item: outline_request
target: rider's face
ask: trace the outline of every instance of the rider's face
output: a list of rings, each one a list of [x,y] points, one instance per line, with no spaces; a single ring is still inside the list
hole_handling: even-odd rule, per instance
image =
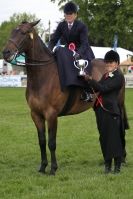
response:
[[[65,19],[67,22],[68,23],[73,23],[74,21],[77,17],[77,13],[73,13],[71,14],[64,14]]]

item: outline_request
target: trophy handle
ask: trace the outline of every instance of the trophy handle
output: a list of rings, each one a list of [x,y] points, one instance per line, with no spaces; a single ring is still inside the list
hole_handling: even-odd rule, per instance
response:
[[[77,60],[74,61],[74,66],[79,69],[79,68],[76,63],[79,61]]]
[[[85,67],[84,67],[85,69],[88,65],[88,60],[85,60]]]

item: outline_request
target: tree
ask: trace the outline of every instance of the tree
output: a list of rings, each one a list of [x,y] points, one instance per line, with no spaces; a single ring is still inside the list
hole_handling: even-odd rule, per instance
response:
[[[79,18],[83,20],[86,25],[88,26],[89,32],[90,43],[91,45],[100,46],[112,46],[113,44],[113,39],[115,34],[117,33],[118,37],[118,45],[121,47],[126,48],[130,50],[133,50],[132,43],[133,45],[133,13],[132,15],[133,5],[132,0],[80,0],[76,0],[74,1],[78,6],[79,4]],[[51,2],[53,2],[57,1],[61,9],[62,9],[64,3],[69,2],[66,0],[51,0]]]
[[[4,21],[0,26],[0,58],[2,58],[2,52],[3,48],[5,45],[9,37],[11,30],[14,28],[23,21],[27,21],[30,22],[38,20],[35,15],[28,14],[26,13],[18,14],[14,13],[10,18],[10,20],[8,21]],[[37,26],[37,30],[41,35],[43,28],[42,30],[42,25],[40,22],[39,25]]]

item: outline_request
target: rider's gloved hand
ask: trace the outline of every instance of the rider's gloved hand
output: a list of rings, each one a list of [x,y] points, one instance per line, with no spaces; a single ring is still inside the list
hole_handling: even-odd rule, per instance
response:
[[[52,53],[55,53],[59,48],[59,46],[54,46],[53,51],[52,49]]]
[[[54,47],[52,51],[54,54],[57,50],[58,52],[58,49],[62,47],[63,48],[66,46],[64,45],[58,45],[54,46]]]

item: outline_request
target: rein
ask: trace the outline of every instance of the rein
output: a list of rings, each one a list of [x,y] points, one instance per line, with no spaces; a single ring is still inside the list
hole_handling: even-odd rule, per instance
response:
[[[17,60],[17,56],[18,57],[16,54],[15,59],[16,64],[12,64],[14,65],[26,67],[24,66],[44,66],[52,63],[55,62],[55,61],[54,57],[53,57],[48,60],[32,60],[31,58],[31,62],[21,62]],[[23,56],[26,57],[24,55],[20,54],[18,54]],[[37,63],[32,63],[32,62],[36,62]]]
[[[99,103],[102,109],[107,112],[114,115],[115,114],[116,116],[116,113],[112,111],[111,111],[105,107],[104,107],[103,103],[99,100],[98,96],[93,88],[91,86],[91,89],[96,98],[96,99]],[[94,104],[94,106],[95,106],[95,105]],[[117,113],[117,115],[118,115],[118,114]]]

